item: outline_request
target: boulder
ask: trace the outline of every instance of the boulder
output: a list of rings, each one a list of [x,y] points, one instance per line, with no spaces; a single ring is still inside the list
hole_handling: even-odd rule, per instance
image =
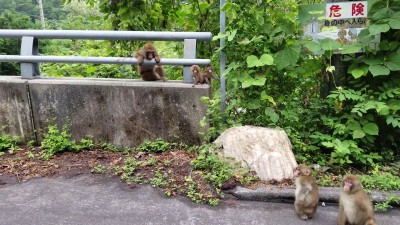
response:
[[[277,129],[252,126],[241,126],[239,127],[233,127],[228,129],[219,136],[215,141],[216,146],[222,148],[222,152],[225,157],[233,158],[238,161],[241,162],[242,166],[246,166],[255,172],[261,180],[269,180],[274,179],[278,181],[285,179],[289,179],[293,178],[293,170],[297,165],[294,155],[292,151],[292,146],[288,137],[285,131]]]

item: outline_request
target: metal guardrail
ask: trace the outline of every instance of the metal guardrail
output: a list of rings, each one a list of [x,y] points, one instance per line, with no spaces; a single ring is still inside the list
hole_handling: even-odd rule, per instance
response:
[[[191,83],[192,79],[190,70],[190,66],[194,64],[203,65],[211,65],[211,59],[196,59],[196,41],[210,41],[212,37],[211,32],[172,32],[150,31],[116,31],[72,30],[10,30],[0,29],[0,38],[22,38],[21,49],[21,55],[0,55],[0,62],[21,62],[21,77],[24,79],[40,78],[39,62],[67,63],[82,63],[105,64],[137,64],[136,58],[130,57],[94,57],[72,56],[39,56],[39,50],[38,39],[78,39],[101,40],[138,40],[153,41],[157,40],[162,41],[184,41],[184,59],[161,59],[160,64],[165,65],[179,65],[184,66],[183,73],[185,83]],[[156,62],[145,61],[144,64],[153,64]]]

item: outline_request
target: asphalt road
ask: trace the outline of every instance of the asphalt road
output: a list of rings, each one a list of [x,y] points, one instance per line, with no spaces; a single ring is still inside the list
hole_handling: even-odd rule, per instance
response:
[[[141,186],[134,189],[130,189],[122,184],[118,179],[92,175],[81,175],[73,178],[37,179],[17,184],[0,185],[0,225],[59,225],[94,224],[99,225],[152,224],[252,224],[279,225],[322,225],[336,224],[337,206],[319,207],[317,214],[312,220],[303,221],[296,217],[292,204],[282,203],[274,203],[247,201],[238,201],[234,199],[227,200],[215,207],[195,204],[182,197],[166,197],[162,192],[149,186]],[[394,209],[384,213],[376,213],[376,218],[379,225],[395,225],[400,224],[400,209]]]

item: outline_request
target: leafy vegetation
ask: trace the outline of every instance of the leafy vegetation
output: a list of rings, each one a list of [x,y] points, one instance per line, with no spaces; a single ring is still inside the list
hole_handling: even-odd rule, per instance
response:
[[[91,139],[82,139],[79,144],[75,144],[75,141],[71,140],[71,135],[67,126],[63,126],[61,132],[56,125],[48,125],[48,132],[44,136],[43,141],[42,139],[41,146],[42,150],[40,154],[43,159],[48,160],[57,152],[62,152],[67,150],[80,151],[86,149],[90,149],[94,145]]]
[[[8,151],[6,150],[12,151],[17,149],[18,148],[17,143],[19,139],[18,137],[13,137],[9,135],[5,134],[0,134],[0,156],[4,154],[3,151]]]

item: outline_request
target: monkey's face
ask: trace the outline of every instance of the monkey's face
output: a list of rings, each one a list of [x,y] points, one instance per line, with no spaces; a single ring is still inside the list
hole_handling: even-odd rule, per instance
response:
[[[309,176],[311,173],[310,169],[306,166],[306,165],[302,164],[298,166],[293,170],[293,172],[295,177],[302,176]]]
[[[213,71],[211,67],[209,66],[207,66],[206,71],[207,72],[211,74]]]
[[[147,50],[149,51],[146,51],[146,58],[147,60],[151,60],[155,58],[155,52],[151,50]]]
[[[344,179],[342,186],[343,186],[343,190],[347,192],[348,192],[352,189],[353,185],[354,185],[352,181],[348,179],[346,179],[345,181]]]

